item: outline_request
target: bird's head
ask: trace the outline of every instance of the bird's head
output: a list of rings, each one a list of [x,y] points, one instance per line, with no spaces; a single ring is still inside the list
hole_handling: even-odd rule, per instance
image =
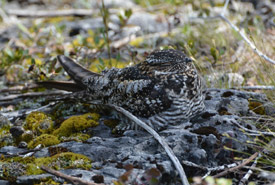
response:
[[[188,58],[183,52],[177,50],[169,49],[167,50],[157,50],[153,52],[147,57],[143,63],[146,67],[148,69],[151,71],[168,72],[172,72],[170,73],[177,72],[183,72],[188,71],[194,69],[194,66],[192,62],[192,59]]]

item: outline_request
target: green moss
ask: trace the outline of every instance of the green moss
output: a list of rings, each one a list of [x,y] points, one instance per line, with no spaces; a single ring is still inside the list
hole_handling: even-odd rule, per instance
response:
[[[70,152],[63,152],[65,153],[60,153],[55,155],[51,157],[44,157],[40,158],[30,157],[23,158],[23,157],[1,158],[0,161],[0,166],[2,170],[0,170],[0,175],[2,179],[10,180],[15,181],[17,176],[24,175],[35,175],[45,173],[44,171],[40,169],[40,166],[44,165],[56,170],[73,168],[90,169],[92,161],[88,157],[81,154],[78,154]]]
[[[8,125],[4,125],[6,126],[2,126],[0,129],[0,148],[5,146],[12,145],[13,143],[13,138],[9,131],[10,130],[10,126]]]
[[[67,152],[63,153],[57,154],[51,157],[36,158],[33,162],[27,165],[27,172],[25,172],[29,175],[32,175],[44,173],[39,167],[43,165],[48,166],[51,168],[58,170],[62,169],[79,168],[86,169],[90,169],[91,167],[91,163],[92,161],[87,157],[83,155],[70,152]]]
[[[99,124],[98,121],[100,117],[100,115],[95,113],[88,113],[83,115],[77,116],[73,116],[63,122],[59,128],[53,132],[53,135],[60,137],[64,136],[67,137],[71,136],[72,134],[77,132],[82,131],[90,127],[94,127],[98,125]]]
[[[257,114],[261,115],[265,115],[266,114],[265,109],[262,103],[255,101],[249,100],[249,109],[256,113]]]
[[[49,133],[53,130],[53,122],[50,117],[48,117],[45,113],[41,112],[31,112],[26,118],[26,122],[24,125],[24,129],[26,130],[30,130],[34,132],[34,133],[38,135],[42,134]]]
[[[33,133],[31,131],[27,131],[25,132],[21,135],[20,140],[23,141],[27,142],[27,143],[31,141],[34,137]]]
[[[34,148],[38,145],[41,144],[45,147],[53,145],[59,144],[60,142],[56,136],[47,134],[42,134],[42,135],[36,138],[29,142],[28,147],[29,148]]]
[[[82,142],[88,140],[91,136],[87,134],[79,133],[75,133],[68,137],[60,137],[60,141],[62,142],[73,141]]]
[[[0,168],[1,168],[0,172],[1,180],[2,178],[11,182],[15,182],[18,176],[26,175],[25,174],[26,166],[20,163],[16,162],[13,162],[9,163],[4,163],[0,164]]]

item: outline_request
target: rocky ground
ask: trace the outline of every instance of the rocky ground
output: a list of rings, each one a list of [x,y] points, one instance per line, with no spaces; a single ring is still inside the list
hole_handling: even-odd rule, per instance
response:
[[[261,118],[262,111],[267,115],[274,116],[275,112],[274,104],[269,103],[265,95],[256,93],[233,90],[212,89],[208,89],[206,95],[206,102],[207,110],[202,115],[198,116],[187,122],[160,132],[160,134],[173,150],[180,161],[187,161],[192,162],[202,167],[215,167],[224,165],[234,163],[236,157],[246,158],[255,151],[252,143],[255,138],[256,127],[251,122],[253,117]],[[80,169],[74,169],[60,170],[66,174],[76,176],[84,179],[90,181],[109,184],[121,178],[127,171],[124,166],[131,165],[131,171],[128,182],[147,182],[155,177],[160,184],[180,184],[179,178],[173,165],[164,150],[151,135],[142,130],[137,131],[133,130],[126,131],[123,135],[115,137],[112,133],[111,128],[106,126],[101,119],[99,125],[90,130],[94,135],[84,142],[71,141],[65,142],[40,149],[30,153],[36,158],[41,158],[53,156],[52,150],[62,150],[84,155],[91,159],[91,163],[92,167],[86,170]],[[5,175],[17,174],[16,183],[21,184],[33,184],[36,182],[44,180],[53,175],[46,174],[34,175],[23,175],[28,163],[19,166],[18,162],[9,162],[7,166],[2,163],[2,167]],[[4,157],[16,156],[20,153],[25,155],[31,152],[26,148],[21,148],[13,146],[3,146],[0,151]],[[187,176],[203,176],[207,171],[198,167],[190,166],[183,163]],[[63,179],[53,177],[54,181],[64,183]],[[2,181],[2,183],[8,183],[8,181]],[[229,151],[226,147],[231,148]],[[2,120],[2,127],[4,123]]]
[[[251,92],[240,90],[242,86],[253,86],[257,85],[274,86],[275,68],[256,55],[231,28],[226,26],[225,22],[216,18],[210,20],[206,17],[213,17],[222,11],[223,1],[212,1],[214,4],[197,1],[188,2],[158,3],[145,4],[141,1],[106,0],[104,4],[94,1],[76,1],[68,0],[53,2],[47,0],[21,1],[1,1],[0,46],[0,184],[43,184],[65,183],[64,179],[49,174],[39,168],[43,165],[72,176],[96,183],[113,184],[117,183],[132,184],[181,184],[178,173],[162,146],[149,134],[143,130],[129,130],[123,133],[116,133],[113,128],[120,122],[111,117],[108,113],[92,109],[88,104],[72,102],[51,102],[51,97],[67,93],[62,91],[47,90],[34,84],[35,81],[54,80],[68,80],[67,75],[56,61],[57,54],[66,54],[76,59],[84,66],[99,73],[106,67],[125,67],[141,60],[154,49],[172,47],[183,51],[192,58],[207,87],[205,103],[207,108],[204,113],[178,126],[168,128],[159,133],[172,149],[180,161],[191,183],[196,183],[195,176],[202,177],[208,173],[213,176],[224,170],[224,165],[232,165],[250,157],[258,151],[261,155],[249,181],[258,184],[271,184],[274,180],[274,145],[274,124],[275,110],[274,91],[263,91]],[[240,27],[244,28],[259,48],[269,56],[274,56],[274,17],[274,1],[233,1],[225,13]],[[40,11],[47,11],[48,15],[63,9],[84,9],[92,9],[92,13],[83,11],[77,16],[45,17],[29,16]],[[247,165],[223,176],[229,179],[225,183],[238,183],[247,172],[253,161]]]

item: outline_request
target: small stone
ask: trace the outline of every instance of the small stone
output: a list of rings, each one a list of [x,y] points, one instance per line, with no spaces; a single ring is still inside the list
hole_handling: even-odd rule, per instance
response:
[[[104,177],[101,175],[96,175],[92,177],[92,180],[96,183],[104,183]]]
[[[18,145],[19,148],[27,148],[27,143],[25,141],[21,141]]]
[[[0,128],[7,127],[9,127],[11,124],[9,120],[6,118],[8,117],[6,117],[1,114],[0,115]]]
[[[11,128],[10,131],[10,132],[14,138],[18,138],[20,136],[24,133],[24,131],[23,127],[19,126],[15,126]]]

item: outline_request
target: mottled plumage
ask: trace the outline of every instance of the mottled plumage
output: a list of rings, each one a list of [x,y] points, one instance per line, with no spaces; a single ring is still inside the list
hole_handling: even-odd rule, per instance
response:
[[[100,103],[105,104],[114,104],[122,107],[145,121],[147,124],[156,129],[160,129],[164,128],[168,125],[175,125],[186,119],[193,117],[204,109],[204,97],[202,93],[202,88],[201,81],[193,64],[191,59],[178,50],[158,50],[151,53],[144,61],[139,64],[121,69],[113,68],[105,70],[99,74],[91,72],[85,69],[66,56],[58,56],[59,61],[78,86],[82,88],[86,88],[84,98],[87,100],[95,100]]]

